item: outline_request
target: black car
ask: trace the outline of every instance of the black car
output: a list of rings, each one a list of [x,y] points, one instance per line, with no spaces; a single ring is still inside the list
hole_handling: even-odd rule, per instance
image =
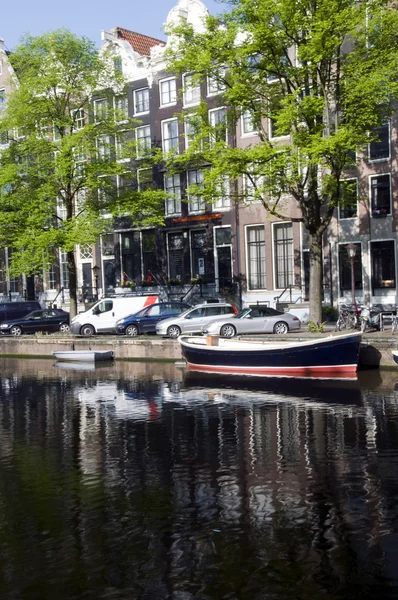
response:
[[[135,336],[146,333],[156,333],[156,324],[161,320],[178,315],[192,306],[187,303],[170,301],[153,304],[143,309],[136,313],[119,320],[116,325],[116,333],[124,335]]]
[[[60,309],[45,309],[43,310],[35,310],[31,312],[24,317],[14,320],[10,320],[0,324],[0,332],[3,334],[18,336],[23,333],[48,332],[60,332],[65,333],[69,331],[69,313]]]

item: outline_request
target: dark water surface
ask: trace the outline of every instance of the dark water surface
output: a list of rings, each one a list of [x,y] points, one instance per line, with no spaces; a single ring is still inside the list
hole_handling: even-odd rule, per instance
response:
[[[398,371],[362,373],[358,382],[314,382],[310,385],[294,380],[242,381],[187,376],[173,365],[130,363],[80,370],[53,365],[52,361],[1,360],[0,401],[0,600],[224,599],[229,600],[297,599],[301,600],[398,598],[398,390]]]

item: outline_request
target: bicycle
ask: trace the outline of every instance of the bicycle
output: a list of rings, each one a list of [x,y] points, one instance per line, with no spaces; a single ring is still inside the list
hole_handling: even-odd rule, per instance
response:
[[[361,325],[360,317],[360,313],[361,307],[353,308],[343,304],[340,307],[340,313],[338,319],[336,323],[336,331],[340,331],[343,329],[360,329]]]

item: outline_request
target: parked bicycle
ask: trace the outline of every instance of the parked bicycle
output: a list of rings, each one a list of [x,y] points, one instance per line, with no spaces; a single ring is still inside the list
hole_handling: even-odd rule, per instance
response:
[[[357,305],[354,307],[343,304],[340,307],[340,311],[338,319],[336,323],[336,330],[340,331],[344,329],[361,329],[361,323],[360,316],[363,308],[362,305]]]

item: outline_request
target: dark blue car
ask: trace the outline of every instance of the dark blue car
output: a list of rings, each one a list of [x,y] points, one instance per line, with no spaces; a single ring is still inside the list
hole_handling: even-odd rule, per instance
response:
[[[171,301],[153,304],[143,309],[136,313],[119,320],[116,325],[116,333],[123,335],[136,336],[141,334],[152,333],[156,333],[156,324],[161,320],[178,315],[191,307],[188,303]]]

